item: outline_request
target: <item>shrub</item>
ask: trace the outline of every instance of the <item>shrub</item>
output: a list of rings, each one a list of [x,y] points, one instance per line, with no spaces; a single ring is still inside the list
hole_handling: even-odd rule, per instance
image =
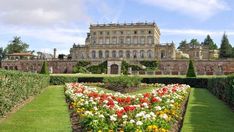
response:
[[[76,65],[74,66],[72,70],[74,74],[75,73],[88,73],[89,71],[85,68],[92,63],[88,62],[90,61],[78,61]]]
[[[147,70],[156,70],[158,67],[158,62],[156,61],[140,61],[140,64],[145,66]]]
[[[103,62],[98,65],[93,65],[88,67],[87,70],[92,73],[97,74],[107,73],[107,61],[105,61]]]
[[[41,70],[41,72],[39,73],[44,74],[49,74],[48,63],[45,61],[44,60]]]
[[[50,76],[50,84],[53,85],[64,85],[66,83],[77,82],[78,78],[79,77],[71,76]]]
[[[143,70],[140,66],[136,65],[132,65],[127,63],[126,61],[122,61],[121,69],[121,73],[123,73],[125,75],[129,74],[128,73],[128,69],[131,67],[133,71],[138,71]]]
[[[0,113],[0,117],[7,113],[8,112],[15,106],[21,102],[27,99],[28,97],[36,95],[41,92],[41,90],[48,86],[49,82],[49,77],[48,75],[44,75],[32,73],[28,73],[16,71],[9,71],[0,69]]]
[[[127,92],[129,90],[138,88],[138,87],[141,82],[142,78],[136,76],[132,77],[126,76],[119,76],[115,77],[105,77],[103,81],[105,84],[106,88],[116,91],[121,92]]]
[[[193,61],[191,59],[189,62],[189,66],[187,71],[187,75],[185,76],[190,77],[196,77],[195,69],[194,68]]]

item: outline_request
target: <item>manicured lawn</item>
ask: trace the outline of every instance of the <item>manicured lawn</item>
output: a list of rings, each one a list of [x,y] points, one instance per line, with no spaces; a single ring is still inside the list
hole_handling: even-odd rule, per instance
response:
[[[0,131],[8,131],[26,132],[42,131],[40,132],[51,131],[68,131],[68,132],[72,131],[71,129],[71,125],[68,112],[67,105],[65,102],[64,91],[63,86],[49,86],[43,93],[38,96],[31,102],[15,113],[11,115],[6,119],[1,122],[0,123]]]
[[[200,89],[196,88],[191,90],[191,93],[184,121],[182,131],[185,132],[218,132],[222,131],[225,132],[229,132],[234,131],[234,112],[232,112],[230,108],[221,101],[219,100],[205,89]]]

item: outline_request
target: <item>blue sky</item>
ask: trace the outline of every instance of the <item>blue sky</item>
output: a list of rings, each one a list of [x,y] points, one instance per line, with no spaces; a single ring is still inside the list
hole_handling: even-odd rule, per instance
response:
[[[233,12],[234,3],[230,0],[65,0],[6,0],[0,0],[0,47],[5,47],[14,36],[21,36],[22,40],[30,45],[30,49],[45,52],[53,53],[53,48],[57,48],[58,53],[63,53],[68,54],[70,49],[74,43],[84,44],[85,38],[89,28],[89,24],[100,23],[113,23],[117,22],[121,23],[128,22],[156,22],[161,31],[161,43],[170,42],[174,42],[178,46],[179,42],[185,39],[189,41],[193,38],[197,38],[201,43],[208,33],[219,47],[224,31],[228,36],[230,42],[234,47],[234,10]]]

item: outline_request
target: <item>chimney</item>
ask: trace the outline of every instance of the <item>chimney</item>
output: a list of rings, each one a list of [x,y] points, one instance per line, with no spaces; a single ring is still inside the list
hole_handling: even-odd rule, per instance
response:
[[[54,60],[56,57],[56,50],[58,49],[54,48]]]

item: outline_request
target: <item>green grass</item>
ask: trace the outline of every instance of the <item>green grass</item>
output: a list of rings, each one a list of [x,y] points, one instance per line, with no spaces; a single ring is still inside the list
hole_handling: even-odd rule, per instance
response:
[[[46,87],[45,91],[38,96],[31,102],[15,113],[10,115],[7,119],[3,120],[0,124],[0,130],[1,132],[6,131],[13,132],[17,131],[18,132],[33,132],[38,131],[42,132],[49,131],[68,131],[68,132],[72,131],[71,129],[71,125],[68,112],[67,105],[65,102],[65,99],[63,90],[63,86],[51,86],[47,88]]]
[[[208,90],[204,89],[193,88],[191,91],[191,95],[190,96],[186,113],[184,120],[182,131],[183,132],[218,132],[222,131],[225,132],[229,132],[234,131],[234,112],[232,112],[230,108],[221,101],[211,94]]]

